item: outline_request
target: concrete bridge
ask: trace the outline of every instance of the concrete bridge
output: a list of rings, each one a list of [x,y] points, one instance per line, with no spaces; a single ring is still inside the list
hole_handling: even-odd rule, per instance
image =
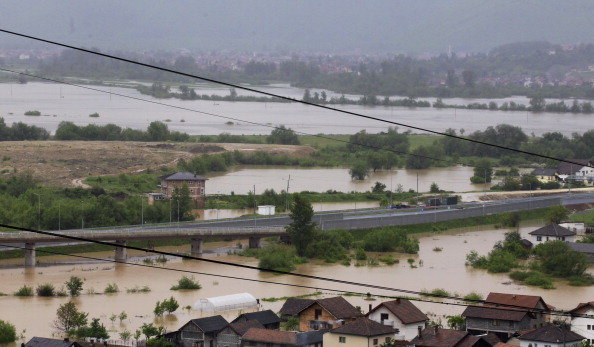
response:
[[[285,235],[285,227],[273,226],[249,227],[231,227],[181,228],[177,225],[171,225],[167,227],[151,228],[134,227],[130,228],[115,228],[99,230],[88,229],[84,230],[53,231],[62,235],[101,241],[110,241],[122,246],[115,248],[115,260],[122,262],[127,260],[127,254],[125,246],[128,241],[137,240],[174,239],[186,238],[190,240],[190,254],[194,256],[202,256],[204,239],[208,237],[229,238],[247,238],[249,242],[249,248],[260,248],[261,238],[265,237]],[[68,239],[60,237],[28,232],[0,232],[0,244],[19,243],[25,243],[25,267],[32,267],[36,266],[36,250],[37,244],[42,243],[46,244],[50,243],[63,242]]]

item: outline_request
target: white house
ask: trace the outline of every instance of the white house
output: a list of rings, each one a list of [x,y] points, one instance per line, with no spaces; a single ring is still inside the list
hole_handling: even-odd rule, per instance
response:
[[[571,323],[571,331],[578,334],[582,336],[591,343],[594,344],[594,318],[580,317],[572,316]],[[568,312],[572,314],[585,315],[594,316],[594,301],[589,301],[591,302],[581,303],[575,308]]]
[[[402,340],[411,340],[418,335],[418,332],[425,329],[427,321],[429,320],[427,316],[408,300],[404,299],[397,299],[392,301],[383,302],[371,310],[367,315],[368,318],[379,323],[390,326],[396,330],[397,339]]]
[[[518,339],[520,342],[520,347],[577,347],[581,346],[581,341],[585,338],[582,336],[574,332],[552,324],[548,324],[537,329],[530,331],[519,336]]]
[[[545,226],[541,228],[535,230],[529,233],[530,237],[529,241],[531,241],[533,245],[537,245],[544,242],[557,240],[561,241],[570,242],[576,242],[576,232],[563,227],[557,224],[553,223]]]
[[[589,161],[584,159],[570,159],[568,160],[574,163],[560,162],[557,168],[557,177],[564,181],[581,181],[587,185],[591,185],[594,180],[594,168],[590,167]]]

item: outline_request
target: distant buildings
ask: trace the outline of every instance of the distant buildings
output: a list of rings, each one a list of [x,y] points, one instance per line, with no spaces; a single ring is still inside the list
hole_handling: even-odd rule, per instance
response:
[[[374,321],[394,328],[398,339],[406,340],[410,340],[417,336],[418,332],[426,328],[429,318],[407,299],[397,299],[391,301],[383,302],[371,310],[367,315],[368,318]]]
[[[575,242],[576,238],[576,232],[563,227],[557,224],[553,223],[535,230],[529,233],[530,237],[529,241],[534,245],[537,245],[544,242],[557,240],[558,241]]]
[[[173,196],[176,189],[181,189],[184,185],[188,188],[190,196],[196,207],[203,207],[205,203],[205,181],[209,179],[189,172],[175,172],[174,174],[165,175],[160,177],[160,183],[161,193],[148,193],[149,204],[151,204],[155,201],[160,200],[171,199]]]
[[[362,316],[361,312],[342,297],[331,297],[332,298],[316,299],[318,300],[295,298],[291,298],[287,300],[280,310],[281,317],[295,317],[299,319],[299,331],[307,331],[325,329],[332,329],[353,321]]]
[[[589,166],[592,165],[588,159],[566,159],[569,161],[576,163],[576,164],[565,162],[560,162],[556,168],[539,168],[535,169],[531,172],[540,182],[545,183],[553,182],[570,183],[578,182],[588,186],[594,185],[594,169]]]
[[[378,347],[382,344],[387,343],[391,341],[395,341],[396,329],[369,319],[365,317],[361,317],[347,324],[331,330],[324,334],[323,339],[323,345],[326,347],[356,347],[361,346]]]
[[[594,344],[594,317],[594,301],[579,303],[575,308],[569,311],[569,313],[576,315],[571,318],[571,331],[580,335],[585,339],[592,344]]]
[[[555,347],[575,347],[582,346],[581,342],[584,338],[584,337],[574,332],[552,324],[548,324],[544,326],[531,331],[526,332],[520,335],[518,338],[520,342],[520,347],[536,347],[540,346]]]

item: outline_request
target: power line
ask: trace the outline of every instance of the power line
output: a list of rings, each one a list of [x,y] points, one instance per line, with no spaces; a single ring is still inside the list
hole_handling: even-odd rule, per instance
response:
[[[79,51],[145,67],[196,79],[222,85],[289,101],[303,104],[332,111],[381,122],[448,137],[492,147],[547,159],[583,166],[594,167],[590,165],[586,165],[573,161],[513,148],[447,133],[387,120],[355,112],[293,98],[240,85],[215,79],[183,72],[138,61],[96,51],[66,44],[4,29],[0,29],[1,32],[29,39],[54,45]]]
[[[466,307],[469,305],[461,303],[436,301],[414,297],[393,296],[360,292],[313,286],[256,279],[237,276],[226,275],[197,271],[158,266],[148,264],[136,263],[118,260],[71,254],[43,249],[36,249],[40,252],[51,254],[67,256],[84,259],[149,268],[175,272],[194,274],[222,278],[277,285],[337,293],[347,294],[354,294],[358,296],[365,296],[369,295],[380,298],[389,299],[394,299],[403,298],[408,300],[434,304]],[[580,314],[575,314],[559,310],[555,310],[547,311],[543,309],[530,309],[530,311],[538,311],[542,313],[548,313],[552,315],[577,317],[594,318],[594,315]],[[502,307],[488,307],[491,309],[506,310],[506,307],[517,309],[521,308],[526,309],[525,307],[514,305],[501,304]],[[476,303],[486,303],[492,305],[494,303],[489,303],[484,300],[478,300],[459,298],[454,299],[455,300]],[[0,244],[0,246],[9,248],[25,250],[28,248],[12,245]],[[429,296],[442,299],[445,297],[427,293],[421,293],[417,295]]]

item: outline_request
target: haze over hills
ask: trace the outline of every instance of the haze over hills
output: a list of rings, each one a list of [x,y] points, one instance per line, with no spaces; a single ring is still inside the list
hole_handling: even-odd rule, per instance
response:
[[[475,52],[486,51],[501,44],[523,41],[548,41],[552,43],[568,43],[591,42],[594,25],[590,15],[594,10],[594,2],[587,0],[523,0],[455,0],[447,1],[431,0],[365,1],[343,0],[307,1],[294,2],[285,0],[271,1],[250,0],[238,2],[229,0],[213,1],[155,1],[147,3],[114,0],[41,2],[29,0],[12,0],[0,2],[0,27],[7,29],[84,46],[112,50],[165,50],[188,49],[193,51],[216,50],[337,52],[342,53],[438,53],[447,51],[449,45],[457,52]],[[2,34],[0,38],[0,47],[5,49],[43,47],[31,41]]]

